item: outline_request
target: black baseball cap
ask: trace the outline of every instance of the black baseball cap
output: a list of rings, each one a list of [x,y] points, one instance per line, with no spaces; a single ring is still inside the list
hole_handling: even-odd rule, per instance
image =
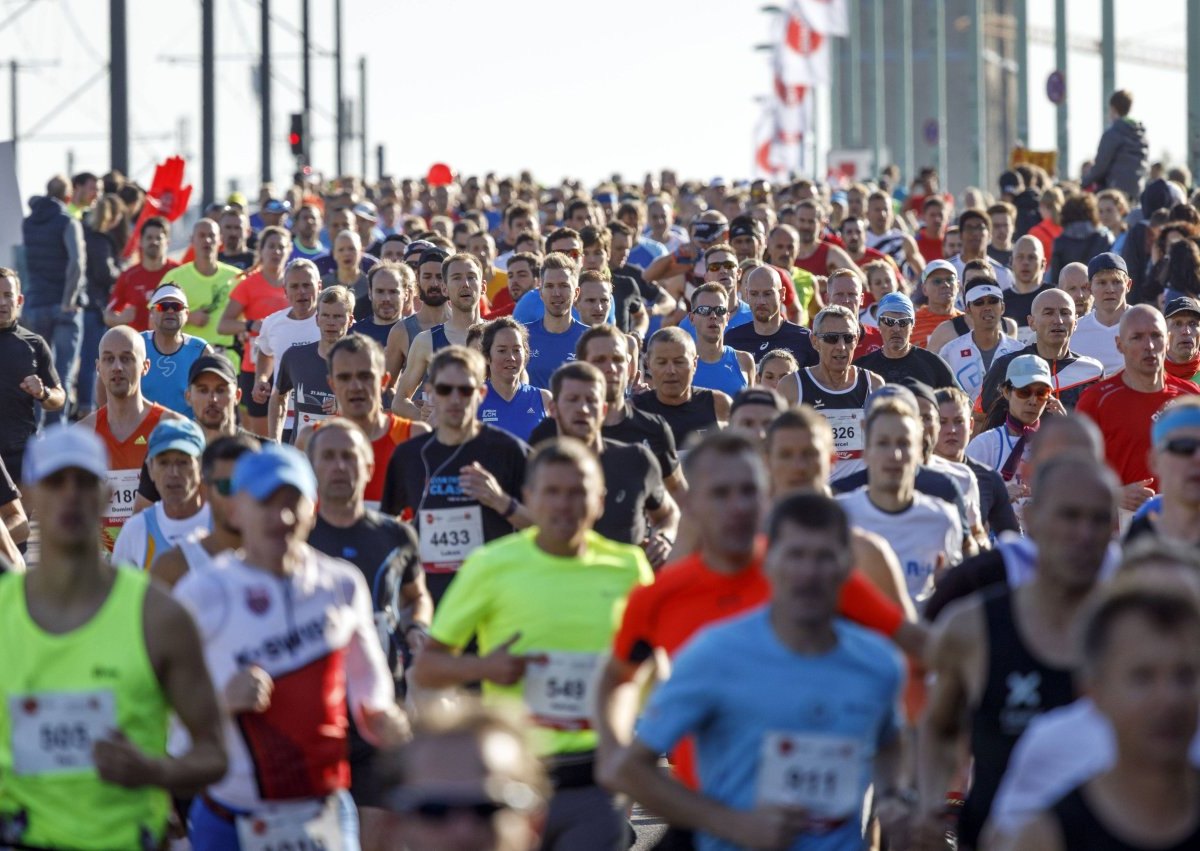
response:
[[[424,250],[420,256],[419,265],[423,265],[427,263],[443,263],[450,255],[448,252],[440,248],[434,246]]]
[[[197,359],[189,369],[188,378],[188,384],[193,383],[201,373],[209,372],[219,375],[230,383],[237,384],[237,378],[228,359],[223,356],[203,356]]]
[[[1191,312],[1200,315],[1200,301],[1194,298],[1186,296],[1181,296],[1171,300],[1165,305],[1164,312],[1164,317],[1169,318],[1174,315],[1183,312]]]
[[[745,388],[736,394],[731,405],[730,416],[741,407],[748,405],[761,405],[770,407],[780,412],[786,410],[786,403],[782,396],[775,391],[768,388]]]

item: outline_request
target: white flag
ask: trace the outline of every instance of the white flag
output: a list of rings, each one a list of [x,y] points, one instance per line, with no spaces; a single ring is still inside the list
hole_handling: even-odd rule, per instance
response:
[[[829,37],[816,27],[803,15],[800,3],[794,1],[783,21],[781,31],[776,43],[776,68],[785,83],[809,85],[827,84],[831,81]]]
[[[846,0],[791,0],[793,14],[797,13],[807,21],[812,28],[826,36],[849,36],[849,18]]]

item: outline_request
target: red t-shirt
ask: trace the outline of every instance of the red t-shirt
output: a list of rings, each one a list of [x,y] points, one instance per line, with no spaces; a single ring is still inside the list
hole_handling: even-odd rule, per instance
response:
[[[859,327],[861,334],[858,344],[851,359],[855,360],[866,355],[879,350],[883,347],[883,341],[880,333],[877,328],[861,324]]]
[[[698,552],[666,566],[651,585],[636,587],[630,595],[620,627],[615,637],[613,655],[624,662],[638,665],[650,657],[654,649],[662,647],[671,657],[700,629],[762,605],[769,600],[770,586],[761,566],[766,543],[764,539],[759,541],[758,554],[738,573],[729,575],[711,571]],[[861,572],[854,570],[842,587],[838,613],[890,637],[904,622],[904,612],[882,594]],[[691,739],[684,739],[673,753],[673,763],[682,782],[694,789],[699,788]]]
[[[865,247],[862,259],[856,260],[856,264],[861,268],[872,262],[879,260],[883,260],[889,262],[893,267],[896,265],[892,258],[877,250],[869,247]]]
[[[229,298],[243,306],[242,313],[245,319],[249,321],[256,320],[260,321],[280,310],[288,308],[289,304],[283,287],[270,284],[260,271],[248,275],[238,282],[231,292]],[[244,357],[242,361],[242,372],[255,373],[254,358]],[[250,342],[258,336],[258,331],[249,333]]]
[[[796,258],[795,263],[797,267],[805,270],[814,275],[825,276],[828,272],[828,255],[830,243],[825,241],[820,241],[811,255],[806,258]]]
[[[1151,447],[1150,431],[1152,422],[1166,403],[1179,396],[1200,394],[1200,388],[1191,382],[1166,374],[1163,390],[1151,393],[1140,392],[1129,387],[1124,383],[1122,373],[1118,373],[1089,387],[1081,396],[1075,410],[1088,416],[1097,424],[1104,436],[1106,459],[1124,485],[1153,478],[1148,463],[1148,454]],[[1153,480],[1150,487],[1157,492],[1158,480]]]
[[[491,311],[484,316],[489,320],[504,316],[511,316],[516,306],[507,287],[504,287],[496,292],[492,300]]]
[[[168,259],[158,271],[149,271],[141,264],[134,265],[122,272],[114,284],[107,307],[110,311],[119,312],[129,305],[133,305],[136,310],[135,317],[129,325],[140,333],[149,330],[149,312],[148,303],[150,295],[159,285],[166,273],[181,264]]]
[[[931,261],[937,259],[944,259],[943,246],[943,237],[926,236],[926,229],[923,227],[917,231],[916,240],[918,249],[926,261]]]

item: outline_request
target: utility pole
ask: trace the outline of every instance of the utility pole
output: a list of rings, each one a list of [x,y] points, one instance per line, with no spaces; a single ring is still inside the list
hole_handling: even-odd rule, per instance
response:
[[[367,60],[365,56],[360,56],[358,64],[359,78],[359,127],[360,157],[360,173],[363,180],[367,181],[368,167],[367,113],[366,109],[367,91]]]
[[[10,104],[11,136],[13,147],[14,167],[18,152],[19,122],[18,99],[18,80],[19,66],[17,60],[10,60]]]
[[[342,67],[343,49],[342,26],[342,0],[335,0],[334,7],[335,20],[334,24],[335,32],[335,77],[336,129],[336,173],[338,177],[344,175],[344,144],[346,132],[345,111],[343,97],[343,71]]]
[[[1017,111],[1017,136],[1019,144],[1029,146],[1029,82],[1028,59],[1028,31],[1027,0],[1015,0],[1014,8],[1016,29],[1015,56],[1017,67],[1016,81],[1017,91],[1016,95]]]
[[[1102,35],[1101,39],[1102,77],[1101,127],[1108,125],[1108,99],[1116,89],[1115,76],[1116,53],[1115,44],[1115,13],[1113,0],[1101,0]]]
[[[378,177],[381,182],[385,174],[385,146],[379,143],[376,147],[376,154]]]
[[[110,56],[109,71],[110,93],[110,167],[127,175],[129,171],[129,116],[128,93],[128,61],[126,0],[110,0]]]
[[[302,143],[305,154],[301,165],[308,165],[312,159],[311,135],[311,63],[310,30],[310,7],[309,0],[301,0],[302,24],[302,97],[303,129],[304,138]]]
[[[271,70],[270,25],[270,0],[260,0],[261,53],[260,68],[260,95],[261,125],[260,129],[261,141],[260,166],[262,183],[270,183],[272,179],[272,93]]]
[[[1066,0],[1055,0],[1055,52],[1056,70],[1062,75],[1064,82],[1062,100],[1057,105],[1057,133],[1058,171],[1060,177],[1064,177],[1070,172],[1069,153],[1069,95],[1070,77],[1067,70],[1068,62]]]
[[[214,0],[201,0],[202,20],[202,114],[201,118],[202,148],[202,209],[213,202],[216,193],[215,120],[215,37]]]

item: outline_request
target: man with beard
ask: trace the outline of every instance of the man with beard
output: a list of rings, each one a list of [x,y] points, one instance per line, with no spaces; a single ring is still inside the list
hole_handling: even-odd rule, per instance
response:
[[[726,343],[737,350],[747,352],[758,362],[770,351],[782,349],[792,354],[801,365],[813,365],[817,358],[808,329],[785,318],[782,311],[782,286],[781,277],[774,268],[764,266],[751,269],[746,275],[743,287],[752,318],[750,322],[727,328]]]
[[[328,256],[328,252],[321,241],[322,213],[313,205],[305,204],[299,208],[293,222],[293,231],[292,252],[289,260],[306,259],[314,262]]]
[[[1164,310],[1168,333],[1168,343],[1166,355],[1165,368],[1168,375],[1195,383],[1200,385],[1200,319],[1200,302],[1190,297],[1178,297],[1167,303]]]
[[[855,266],[854,261],[842,248],[823,238],[826,222],[824,214],[818,201],[811,199],[804,199],[796,204],[796,230],[798,237],[795,265],[814,275],[826,275],[836,269]]]
[[[859,268],[864,267],[869,263],[878,260],[893,262],[889,256],[878,250],[867,246],[865,240],[866,224],[864,219],[848,215],[841,223],[839,227],[839,232],[845,246],[846,252]]]
[[[143,222],[139,240],[139,253],[141,262],[125,269],[114,283],[104,315],[105,323],[112,328],[125,323],[140,332],[149,329],[149,311],[147,306],[152,292],[158,287],[166,273],[180,264],[166,256],[170,226],[165,218],[153,217]]]
[[[393,382],[398,382],[406,364],[413,343],[421,333],[448,321],[452,314],[442,273],[442,263],[449,256],[444,251],[429,246],[432,250],[427,259],[424,250],[419,254],[416,261],[409,267],[415,269],[416,279],[416,299],[420,306],[418,310],[394,325],[389,332],[385,345],[385,364]]]
[[[511,316],[519,300],[528,292],[536,288],[540,272],[541,259],[539,255],[528,252],[510,252],[506,270],[506,286],[497,292],[491,303],[491,309],[487,316],[489,320],[504,316]]]
[[[359,320],[352,328],[354,332],[364,334],[375,340],[381,347],[385,346],[392,329],[399,323],[402,305],[408,303],[408,292],[414,282],[412,272],[401,263],[381,263],[371,269],[367,276],[368,297],[372,315]]]
[[[423,419],[421,408],[411,400],[415,392],[425,383],[428,366],[437,352],[451,345],[465,345],[470,328],[481,321],[480,300],[483,283],[482,267],[477,258],[469,254],[447,256],[438,249],[429,249],[422,256],[422,279],[426,276],[429,265],[438,257],[442,257],[441,272],[450,301],[451,313],[446,321],[419,333],[410,347],[408,358],[396,389],[392,410],[408,419],[416,420]]]

